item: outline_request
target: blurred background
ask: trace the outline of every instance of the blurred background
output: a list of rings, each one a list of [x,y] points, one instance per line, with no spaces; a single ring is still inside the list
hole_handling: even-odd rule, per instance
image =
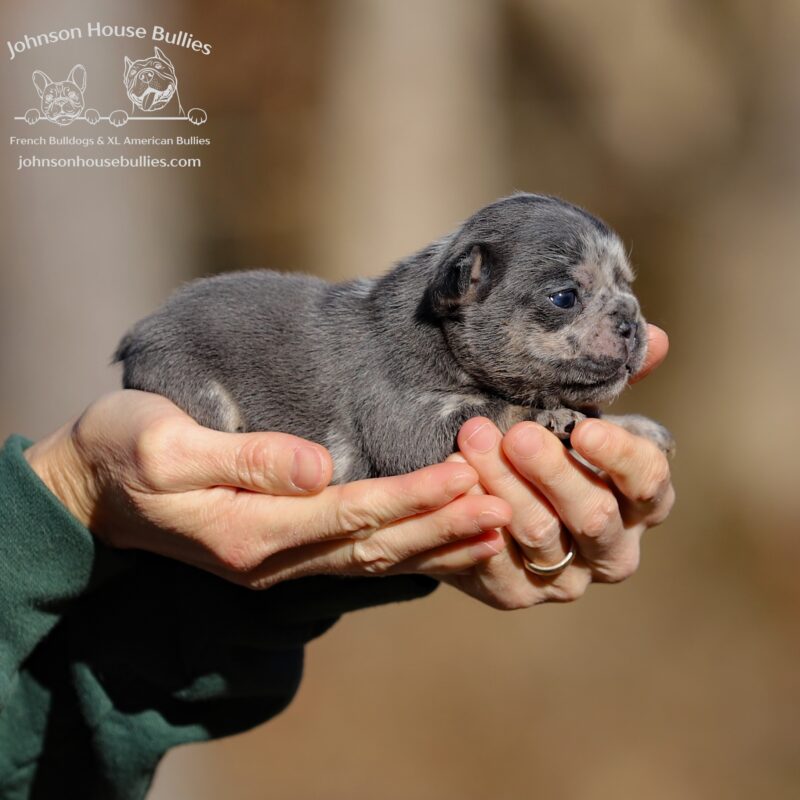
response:
[[[353,614],[309,647],[305,682],[290,709],[269,724],[238,737],[172,751],[158,771],[151,798],[173,798],[518,798],[532,795],[571,798],[796,798],[800,792],[800,744],[796,727],[800,694],[800,491],[798,474],[800,149],[800,4],[792,0],[638,0],[331,0],[327,2],[75,0],[66,10],[37,1],[2,5],[4,40],[93,21],[165,26],[214,45],[210,57],[166,45],[180,76],[183,105],[205,107],[210,119],[201,129],[156,131],[211,137],[211,146],[175,152],[203,157],[195,170],[16,170],[20,148],[7,147],[0,160],[3,256],[0,277],[0,437],[15,431],[35,438],[53,429],[120,380],[108,359],[122,333],[188,277],[253,266],[302,270],[333,279],[375,274],[458,223],[476,208],[516,189],[557,194],[607,219],[631,249],[645,314],[671,334],[672,351],[663,367],[618,403],[664,421],[680,443],[674,469],[679,501],[669,522],[646,537],[642,569],[622,586],[592,588],[580,603],[503,614],[443,587],[425,601]],[[147,56],[151,43],[84,39],[17,56],[2,71],[4,137],[34,133],[10,117],[36,104],[31,69],[65,73],[79,61],[88,67],[87,102],[119,93],[123,55]],[[124,132],[142,136],[157,132],[144,124]]]

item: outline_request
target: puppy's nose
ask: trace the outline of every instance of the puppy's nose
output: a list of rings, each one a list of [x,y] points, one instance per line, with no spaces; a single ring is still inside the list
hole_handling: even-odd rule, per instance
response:
[[[617,323],[617,331],[624,339],[631,339],[636,333],[638,326],[638,322],[627,319],[623,319]]]

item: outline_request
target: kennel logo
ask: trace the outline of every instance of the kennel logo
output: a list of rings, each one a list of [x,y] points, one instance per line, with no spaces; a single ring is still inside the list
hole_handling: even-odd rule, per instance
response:
[[[207,114],[202,108],[192,107],[186,112],[180,98],[177,73],[172,62],[159,47],[155,45],[153,55],[137,60],[124,56],[123,85],[130,104],[130,112],[119,107],[104,115],[92,107],[86,108],[87,69],[81,64],[76,64],[71,70],[65,80],[54,80],[42,70],[33,70],[32,81],[40,101],[40,108],[30,108],[21,116],[15,116],[14,120],[23,120],[32,126],[42,121],[65,127],[78,119],[93,125],[105,121],[116,127],[122,127],[132,120],[188,121],[194,125],[203,125],[207,120]]]

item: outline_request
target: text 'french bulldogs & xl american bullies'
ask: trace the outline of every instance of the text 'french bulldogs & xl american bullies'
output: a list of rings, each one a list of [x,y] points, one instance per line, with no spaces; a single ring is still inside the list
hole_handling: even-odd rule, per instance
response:
[[[517,193],[483,208],[449,234],[402,261],[382,277],[331,284],[316,278],[262,270],[222,275],[189,283],[172,296],[160,311],[136,324],[121,342],[115,358],[124,363],[124,386],[163,394],[204,425],[224,431],[285,431],[326,445],[334,459],[336,482],[402,473],[444,460],[454,449],[458,428],[473,415],[489,416],[503,431],[520,420],[535,420],[566,439],[575,422],[615,399],[645,360],[647,329],[631,287],[633,274],[620,239],[603,222],[581,209],[553,197]],[[633,415],[611,418],[634,432],[650,437],[666,452],[674,446],[667,429],[643,417]]]

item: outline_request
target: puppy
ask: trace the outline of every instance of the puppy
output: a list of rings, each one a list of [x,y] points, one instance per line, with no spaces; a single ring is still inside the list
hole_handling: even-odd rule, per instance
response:
[[[73,67],[66,80],[54,82],[47,74],[39,70],[35,70],[32,75],[33,82],[41,101],[40,105],[41,111],[37,109],[29,109],[25,115],[25,120],[30,124],[35,124],[43,117],[49,121],[65,127],[83,116],[91,124],[95,124],[100,118],[99,112],[93,109],[84,110],[85,106],[84,94],[86,87],[86,68],[79,64]]]
[[[645,360],[646,327],[630,285],[634,276],[620,240],[604,223],[581,209],[552,197],[518,193],[481,209],[456,230],[403,261],[382,277],[332,285],[316,278],[262,271],[228,274],[191,282],[170,298],[161,310],[136,324],[123,339],[114,357],[124,364],[124,386],[164,394],[203,425],[225,431],[284,431],[319,442],[332,452],[335,482],[407,472],[443,460],[454,450],[457,431],[470,416],[486,415],[504,431],[520,420],[535,420],[566,439],[575,423],[615,398]],[[615,420],[670,450],[673,440],[663,427],[640,416]]]
[[[179,96],[177,75],[173,64],[159,47],[154,47],[154,56],[134,61],[126,56],[124,60],[124,70],[123,79],[127,95],[132,105],[131,115],[136,115],[137,111],[148,113],[162,111],[174,100],[177,107],[174,116],[185,117],[198,126],[207,120],[206,112],[198,108],[192,108],[187,115],[184,110]],[[112,113],[110,121],[115,125],[122,125],[129,119],[126,112],[119,110]]]

